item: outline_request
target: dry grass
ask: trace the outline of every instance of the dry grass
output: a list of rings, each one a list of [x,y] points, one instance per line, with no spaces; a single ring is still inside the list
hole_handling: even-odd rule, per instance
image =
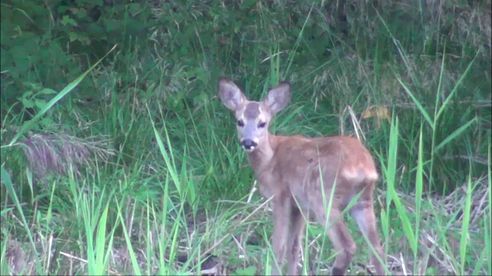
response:
[[[111,147],[110,140],[98,137],[93,137],[84,139],[60,133],[39,133],[32,134],[19,143],[22,148],[31,170],[39,181],[50,174],[61,175],[66,175],[71,168],[78,176],[82,167],[93,167],[93,164],[98,160],[106,162],[109,157],[115,154]]]

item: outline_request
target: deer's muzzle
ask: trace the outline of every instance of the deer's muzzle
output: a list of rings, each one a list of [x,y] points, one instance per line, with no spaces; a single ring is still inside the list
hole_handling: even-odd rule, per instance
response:
[[[257,144],[257,143],[250,139],[245,139],[240,142],[240,143],[243,148],[247,151],[252,151],[256,148]]]

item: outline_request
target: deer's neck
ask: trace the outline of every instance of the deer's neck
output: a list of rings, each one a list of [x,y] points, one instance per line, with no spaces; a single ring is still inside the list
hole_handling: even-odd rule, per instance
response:
[[[249,161],[254,171],[257,176],[263,172],[267,167],[274,155],[275,150],[278,143],[279,137],[268,133],[267,140],[260,142],[258,147],[252,152],[248,154]]]

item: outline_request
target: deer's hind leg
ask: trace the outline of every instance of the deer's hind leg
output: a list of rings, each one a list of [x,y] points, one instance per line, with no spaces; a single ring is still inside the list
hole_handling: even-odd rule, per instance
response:
[[[372,201],[362,201],[354,206],[351,211],[352,215],[357,222],[358,226],[362,233],[369,241],[374,252],[371,258],[371,264],[374,265],[377,275],[384,275],[384,271],[383,264],[379,260],[374,254],[375,252],[384,261],[384,252],[382,248],[377,230],[377,223],[375,215]]]
[[[341,212],[338,207],[333,205],[328,220],[328,224],[326,221],[326,217],[324,208],[317,208],[313,210],[319,223],[322,225],[327,227],[328,236],[337,254],[332,270],[332,275],[344,275],[346,270],[348,267],[356,250],[356,245],[351,236],[348,229],[343,220]]]
[[[329,216],[334,219],[332,220],[334,223],[328,230],[328,235],[337,254],[333,267],[332,271],[333,275],[344,275],[346,270],[348,267],[356,250],[356,245],[351,236],[340,214],[336,214],[335,216]],[[338,211],[334,210],[332,212],[340,213]]]

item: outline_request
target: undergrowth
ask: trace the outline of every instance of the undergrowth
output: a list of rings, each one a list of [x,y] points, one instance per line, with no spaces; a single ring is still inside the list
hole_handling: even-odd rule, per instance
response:
[[[70,4],[65,1],[38,2],[13,0],[1,2],[1,219],[0,274],[230,274],[249,275],[269,273],[274,260],[270,240],[271,226],[269,202],[261,197],[245,156],[237,143],[233,118],[216,98],[218,77],[226,76],[241,84],[249,98],[258,99],[281,80],[289,80],[293,87],[292,104],[275,119],[271,132],[312,136],[345,134],[360,137],[375,156],[381,177],[375,197],[388,274],[492,274],[491,259],[491,56],[490,1],[237,1],[157,1],[124,3],[117,1],[86,1]],[[328,274],[335,255],[322,227],[309,223],[302,249],[303,274]],[[366,265],[369,250],[365,240],[359,235],[358,250],[349,270],[350,274],[366,274],[373,269]]]

